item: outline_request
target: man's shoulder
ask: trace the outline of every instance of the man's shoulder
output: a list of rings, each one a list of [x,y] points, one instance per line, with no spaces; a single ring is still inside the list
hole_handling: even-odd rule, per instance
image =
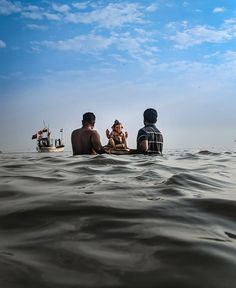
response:
[[[79,128],[77,129],[76,129],[72,131],[72,135],[78,134],[81,130],[83,128]]]
[[[149,125],[144,127],[145,131],[149,132],[153,132],[161,134],[160,130],[157,128],[155,124],[151,124],[153,125]]]
[[[90,130],[89,134],[93,137],[99,138],[100,136],[100,135],[97,130],[93,129],[91,130]]]
[[[99,134],[97,130],[95,129],[93,129],[89,131],[93,134]]]
[[[137,141],[146,140],[147,138],[147,130],[146,132],[145,127],[141,127],[143,128],[139,129],[137,136]]]
[[[138,134],[143,133],[147,132],[146,131],[145,125],[144,127],[140,128],[138,132]]]

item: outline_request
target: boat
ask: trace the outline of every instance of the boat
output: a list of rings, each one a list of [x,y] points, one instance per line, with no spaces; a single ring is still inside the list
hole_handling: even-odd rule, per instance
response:
[[[62,140],[63,138],[63,129],[60,129],[61,137],[54,140],[51,136],[51,132],[48,125],[48,127],[45,127],[33,135],[32,134],[32,139],[36,139],[37,140],[37,144],[36,149],[38,152],[63,152],[64,150],[64,145]]]
[[[107,145],[103,147],[103,148],[107,154],[122,155],[138,154],[139,154],[138,150],[136,149],[124,148],[120,149],[112,148],[109,146]]]

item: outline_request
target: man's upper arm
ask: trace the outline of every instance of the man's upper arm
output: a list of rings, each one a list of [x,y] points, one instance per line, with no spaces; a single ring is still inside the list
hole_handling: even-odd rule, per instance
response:
[[[74,154],[75,150],[75,146],[74,148],[75,144],[74,141],[75,143],[75,138],[74,140],[75,136],[75,132],[73,131],[71,135],[71,142],[73,154]]]
[[[91,140],[93,149],[98,153],[100,153],[102,149],[101,141],[100,140],[100,136],[98,132],[97,131],[93,131],[92,135],[91,136]]]
[[[141,129],[140,129],[138,133],[137,140],[137,149],[141,152],[146,152],[148,149],[148,136],[145,130]]]
[[[138,147],[138,151],[141,152],[147,152],[148,150],[148,140],[141,140],[143,141],[139,142]]]

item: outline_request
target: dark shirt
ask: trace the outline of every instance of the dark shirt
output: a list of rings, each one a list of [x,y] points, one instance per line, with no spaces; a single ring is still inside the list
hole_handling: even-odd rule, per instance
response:
[[[156,127],[154,124],[149,124],[139,130],[137,137],[137,147],[138,147],[140,142],[144,140],[148,140],[148,149],[147,153],[151,153],[150,154],[154,153],[158,154],[162,154],[163,144],[163,137],[161,133]]]

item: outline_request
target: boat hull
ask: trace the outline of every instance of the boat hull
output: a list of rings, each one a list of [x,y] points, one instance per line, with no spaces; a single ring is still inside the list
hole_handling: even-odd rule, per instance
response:
[[[38,147],[36,148],[38,152],[41,152],[39,153],[44,152],[42,153],[46,152],[51,153],[64,152],[64,146],[58,147],[53,146],[51,147]]]

